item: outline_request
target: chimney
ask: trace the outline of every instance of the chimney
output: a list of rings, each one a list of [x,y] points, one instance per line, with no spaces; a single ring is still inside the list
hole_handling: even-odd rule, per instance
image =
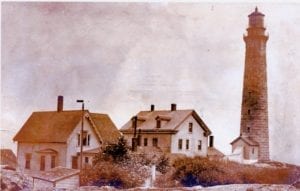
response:
[[[214,137],[215,136],[209,136],[209,147],[213,147]]]
[[[132,127],[134,131],[133,137],[132,140],[132,151],[137,151],[137,145],[138,141],[137,143],[138,140],[136,136],[137,122],[137,116],[134,116],[131,118],[132,122]]]
[[[176,105],[177,104],[173,103],[171,105],[171,111],[176,111]]]
[[[133,116],[131,120],[132,120],[132,127],[134,130],[134,138],[136,138],[136,134],[137,124],[137,116]]]
[[[161,119],[158,117],[156,117],[156,128],[161,128]]]
[[[58,96],[57,101],[57,112],[62,112],[63,110],[63,96],[59,95],[61,96]]]
[[[155,105],[151,104],[151,111],[150,109],[151,112],[155,110]]]

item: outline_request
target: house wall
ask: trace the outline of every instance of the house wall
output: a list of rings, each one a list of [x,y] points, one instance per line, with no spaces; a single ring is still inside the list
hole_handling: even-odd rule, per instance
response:
[[[241,140],[239,140],[235,142],[232,146],[233,151],[238,147],[243,147],[243,159],[250,160],[257,160],[258,158],[258,146],[250,146],[243,141]],[[252,152],[253,150],[254,148],[254,152]]]
[[[202,156],[206,157],[207,155],[208,139],[209,138],[204,136],[204,131],[200,125],[198,123],[193,116],[189,116],[178,128],[178,132],[176,134],[172,135],[171,148],[171,153],[177,153],[184,154],[188,156]],[[181,151],[178,147],[178,143],[179,139],[183,140],[182,144],[182,148]],[[192,132],[189,132],[189,123],[193,123],[193,128]],[[200,139],[202,143],[202,146],[201,150],[198,150],[198,143]],[[189,149],[186,149],[186,140],[189,140]]]
[[[67,145],[66,158],[66,167],[68,168],[72,168],[72,156],[77,156],[77,153],[80,153],[80,147],[78,144],[78,134],[80,134],[81,130],[81,120],[76,126],[70,136],[67,142],[68,146]],[[83,151],[84,151],[100,147],[100,144],[97,139],[95,134],[91,128],[90,124],[85,118],[84,122],[84,126],[83,130],[90,134],[90,145],[88,146],[83,146]],[[79,154],[78,157],[78,166],[79,168],[80,159]],[[83,159],[83,164],[84,162],[84,157]]]
[[[59,153],[57,153],[56,162],[56,166],[65,166],[66,164],[66,157],[67,145],[62,143],[18,143],[17,159],[20,170],[24,170],[27,171],[27,169],[25,169],[25,159],[26,153],[30,153],[31,155],[30,169],[28,170],[35,171],[39,171],[40,169],[40,158],[41,154],[36,152],[45,149],[53,149]],[[45,160],[45,170],[49,170],[51,167],[51,155],[49,154],[42,154],[46,157]]]
[[[44,190],[46,189],[51,190],[53,189],[54,191],[54,183],[52,182],[47,181],[39,179],[34,179],[33,184],[33,190]]]
[[[65,179],[57,181],[55,187],[57,189],[63,189],[61,188],[70,189],[75,189],[79,187],[79,175],[76,175],[69,177]]]
[[[157,138],[158,142],[158,144],[157,148],[161,149],[164,152],[170,152],[171,138],[171,134],[161,134],[157,133],[145,134],[141,133],[141,146],[140,144],[139,148],[151,149],[152,146],[153,148],[153,141],[152,143],[153,138]],[[127,144],[130,148],[132,146],[132,142],[133,134],[124,134],[124,138],[127,140]],[[147,146],[144,146],[144,139],[147,138],[148,142]]]

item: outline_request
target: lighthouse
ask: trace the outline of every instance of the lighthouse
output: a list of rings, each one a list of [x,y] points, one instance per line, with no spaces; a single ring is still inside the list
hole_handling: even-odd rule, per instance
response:
[[[241,109],[240,136],[231,143],[233,152],[239,148],[244,159],[263,161],[269,161],[269,141],[268,118],[268,102],[267,79],[266,47],[268,37],[265,33],[264,20],[264,15],[255,8],[255,11],[249,15],[249,22],[247,30],[247,34],[243,37],[246,46],[245,57],[244,77],[243,86],[243,91]]]

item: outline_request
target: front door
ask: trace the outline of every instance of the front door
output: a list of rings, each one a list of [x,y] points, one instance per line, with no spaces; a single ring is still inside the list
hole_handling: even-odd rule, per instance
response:
[[[72,156],[72,169],[78,169],[78,157],[76,156]]]

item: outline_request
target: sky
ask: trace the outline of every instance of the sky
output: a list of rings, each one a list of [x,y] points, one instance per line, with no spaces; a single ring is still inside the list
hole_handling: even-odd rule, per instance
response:
[[[133,115],[142,110],[149,110],[152,103],[156,109],[170,109],[171,103],[176,103],[178,109],[194,109],[213,132],[216,148],[228,155],[231,151],[230,142],[239,135],[244,62],[245,58],[245,44],[243,39],[248,23],[248,15],[258,6],[259,11],[265,14],[265,24],[269,38],[267,45],[267,56],[270,150],[272,159],[300,165],[300,98],[300,63],[300,3],[177,3],[173,2],[131,3],[88,3],[2,2],[1,19],[1,147],[16,149],[16,143],[11,142],[14,136],[33,112],[56,110],[57,95],[64,95],[64,110],[81,109],[81,104],[76,103],[76,99],[84,99],[86,108],[92,112],[108,113],[118,128],[122,127]]]

